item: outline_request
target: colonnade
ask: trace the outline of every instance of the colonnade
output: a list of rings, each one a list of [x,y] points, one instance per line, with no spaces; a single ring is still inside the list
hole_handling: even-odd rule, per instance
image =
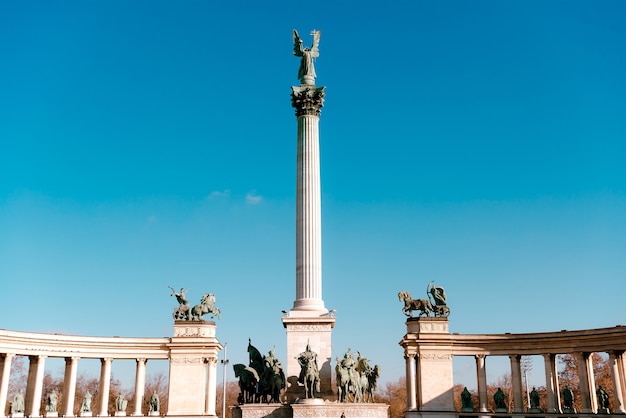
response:
[[[478,391],[478,413],[489,413],[487,392],[486,361],[488,356],[508,356],[510,363],[512,386],[513,409],[507,413],[524,414],[521,360],[522,356],[537,355],[542,356],[544,363],[547,399],[547,413],[559,414],[572,411],[563,411],[556,359],[559,354],[570,354],[576,357],[580,382],[579,395],[582,405],[581,414],[591,414],[600,412],[597,398],[591,353],[608,353],[614,394],[611,400],[611,413],[626,414],[624,403],[626,396],[626,326],[586,330],[523,334],[449,334],[447,318],[429,317],[425,318],[410,318],[407,322],[407,332],[400,344],[404,349],[406,368],[407,416],[446,416],[455,417],[453,390],[453,356],[472,356],[475,360]]]
[[[222,347],[215,337],[215,323],[211,321],[175,321],[173,338],[113,338],[67,336],[0,330],[0,418],[4,417],[7,405],[11,366],[16,356],[26,356],[29,361],[23,413],[14,414],[14,418],[22,415],[28,417],[57,416],[74,417],[78,366],[81,359],[100,359],[99,397],[98,410],[78,414],[82,416],[108,416],[112,363],[117,360],[132,360],[136,361],[134,391],[134,404],[129,406],[126,412],[117,411],[115,415],[143,416],[142,408],[145,396],[146,366],[149,360],[169,360],[169,400],[168,415],[185,416],[215,416],[217,356]],[[64,358],[63,394],[59,412],[41,412],[42,399],[46,394],[42,393],[45,367],[47,358]],[[190,383],[186,378],[190,373],[202,377]],[[184,399],[190,395],[198,401],[193,405]]]
[[[40,408],[44,394],[42,393],[45,364],[48,355],[28,355],[29,362],[27,382],[25,397],[25,405],[24,416],[37,417],[42,415]],[[65,417],[74,417],[78,363],[81,357],[74,356],[65,358],[65,365],[63,381],[64,385],[64,394],[60,412]],[[110,357],[100,358],[101,364],[99,387],[100,410],[81,414],[83,416],[90,416],[94,413],[100,416],[109,415],[108,410],[112,364],[114,359]],[[136,375],[134,392],[135,403],[130,416],[142,416],[142,407],[144,399],[146,365],[148,358],[136,358]],[[16,355],[27,355],[22,353],[9,353],[0,353],[0,404],[2,408],[0,416],[4,416],[5,407],[7,400],[11,364]]]

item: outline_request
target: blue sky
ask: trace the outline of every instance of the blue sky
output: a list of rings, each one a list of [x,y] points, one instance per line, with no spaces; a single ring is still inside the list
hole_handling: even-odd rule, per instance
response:
[[[295,170],[296,122],[289,95],[297,80],[298,59],[292,56],[292,28],[310,44],[309,30],[322,30],[317,84],[328,86],[320,124],[323,218],[323,294],[327,307],[338,310],[332,345],[339,356],[351,347],[382,366],[382,381],[393,381],[405,373],[400,340],[406,331],[398,291],[422,298],[431,279],[446,289],[451,310],[450,330],[461,333],[535,332],[623,325],[626,259],[626,3],[618,1],[438,1],[377,2],[47,1],[1,2],[0,9],[0,278],[5,296],[0,307],[0,329],[87,335],[171,336],[174,301],[167,286],[186,287],[194,304],[205,291],[214,293],[224,317],[218,323],[218,338],[227,344],[231,362],[246,362],[247,338],[264,353],[274,346],[284,362],[286,336],[279,318],[295,299]],[[500,374],[487,359],[489,381]]]

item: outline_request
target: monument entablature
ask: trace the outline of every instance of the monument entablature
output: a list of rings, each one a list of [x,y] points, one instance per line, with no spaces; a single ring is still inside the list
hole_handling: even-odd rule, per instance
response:
[[[409,318],[407,322],[407,333],[400,344],[410,351],[447,347],[453,355],[478,355],[507,356],[512,354],[527,355],[562,354],[580,352],[597,352],[624,351],[626,347],[626,326],[620,325],[608,328],[569,331],[509,334],[451,334],[443,332],[429,332],[428,328],[441,327],[439,318]]]

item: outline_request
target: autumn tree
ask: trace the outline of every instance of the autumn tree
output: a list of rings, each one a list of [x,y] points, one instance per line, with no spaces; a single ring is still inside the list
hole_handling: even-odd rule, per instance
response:
[[[226,384],[226,418],[232,418],[231,407],[237,405],[237,400],[240,390],[238,382],[234,381],[227,381]],[[222,389],[224,388],[223,383],[217,386],[216,401],[216,413],[219,418],[225,418],[222,415],[222,402],[224,390]]]
[[[385,403],[389,405],[389,418],[403,418],[407,407],[406,388],[406,379],[404,376],[393,382],[387,382],[381,390],[376,395],[377,402]]]

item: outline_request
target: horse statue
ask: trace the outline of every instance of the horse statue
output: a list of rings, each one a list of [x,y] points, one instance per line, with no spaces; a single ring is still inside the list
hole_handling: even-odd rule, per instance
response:
[[[398,292],[398,299],[404,302],[403,313],[407,316],[413,317],[413,310],[420,310],[419,317],[421,317],[422,315],[429,316],[430,312],[434,312],[434,309],[431,303],[428,299],[419,299],[413,300],[409,292],[405,291]]]
[[[378,377],[380,376],[380,366],[375,364],[374,368],[370,369],[367,375],[367,380],[368,380],[366,392],[368,398],[367,402],[375,402],[374,397],[374,393],[376,389]]]
[[[263,356],[251,343],[250,338],[247,350],[249,357],[249,366],[245,369],[255,373],[256,379],[254,396],[241,396],[241,403],[261,402],[264,403],[280,403],[280,391],[285,388],[285,375],[281,363],[274,355],[274,349],[270,350],[268,356]]]
[[[300,363],[301,371],[298,380],[298,382],[304,385],[306,399],[315,398],[315,394],[320,391],[320,382],[319,369],[317,363],[317,354],[311,350],[311,349],[308,343],[305,351],[300,353],[297,358],[299,365]]]
[[[280,391],[286,387],[285,383],[286,381],[283,369],[280,363],[273,355],[273,350],[271,350],[268,356],[265,357],[265,368],[263,373],[260,378],[259,389],[261,398],[261,402],[274,403],[280,403]]]
[[[190,320],[201,320],[204,315],[210,313],[212,318],[216,318],[221,319],[221,313],[219,309],[215,305],[215,295],[211,293],[207,293],[202,296],[200,305],[196,305],[191,308],[190,315]]]
[[[239,378],[240,396],[242,403],[253,403],[255,400],[257,392],[256,388],[259,381],[258,373],[252,367],[246,366],[243,364],[235,364],[233,366],[235,377]]]
[[[360,388],[358,376],[356,368],[356,361],[353,356],[353,353],[351,353],[349,348],[342,359],[337,358],[337,364],[335,368],[339,402],[346,402],[351,399],[354,403],[358,397],[357,393],[360,392]]]

